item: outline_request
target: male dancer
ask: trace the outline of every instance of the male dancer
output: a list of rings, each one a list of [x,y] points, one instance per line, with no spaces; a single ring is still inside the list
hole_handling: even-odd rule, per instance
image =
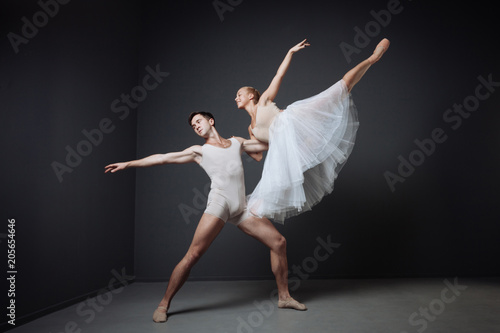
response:
[[[205,170],[211,179],[211,190],[208,196],[207,207],[198,224],[191,244],[186,254],[173,270],[164,296],[153,315],[153,321],[158,322],[165,322],[167,318],[167,312],[170,306],[171,300],[187,279],[192,268],[208,248],[227,222],[237,225],[239,229],[258,240],[270,248],[272,270],[277,282],[279,300],[278,308],[291,308],[299,310],[306,310],[306,306],[296,301],[290,296],[288,288],[288,267],[286,255],[286,240],[268,219],[255,217],[249,214],[246,209],[245,191],[243,169],[241,158],[241,152],[256,153],[267,150],[267,145],[257,140],[248,140],[238,137],[228,139],[222,138],[214,127],[215,121],[213,115],[207,112],[194,112],[189,117],[189,122],[196,134],[205,139],[205,144],[192,146],[180,152],[175,152],[164,154],[157,154],[138,160],[111,164],[105,167],[105,172],[113,172],[133,167],[146,167],[163,164],[196,162]]]

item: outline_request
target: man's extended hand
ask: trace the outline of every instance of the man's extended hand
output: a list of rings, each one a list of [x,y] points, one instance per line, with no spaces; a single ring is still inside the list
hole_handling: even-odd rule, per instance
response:
[[[111,172],[112,173],[116,172],[117,171],[126,169],[128,165],[128,162],[123,162],[119,163],[116,163],[110,164],[105,167],[105,173]]]

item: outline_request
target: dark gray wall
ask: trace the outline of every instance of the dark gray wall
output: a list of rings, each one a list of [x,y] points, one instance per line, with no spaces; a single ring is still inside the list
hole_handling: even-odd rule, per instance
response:
[[[281,107],[321,91],[341,78],[346,71],[369,55],[381,38],[388,37],[393,44],[381,62],[372,67],[353,92],[361,124],[355,148],[337,182],[335,190],[312,211],[291,219],[278,228],[288,239],[289,262],[300,267],[312,257],[320,237],[342,245],[326,260],[311,268],[311,276],[420,276],[443,275],[494,275],[500,273],[496,259],[500,249],[497,241],[498,225],[498,132],[494,127],[497,123],[500,92],[480,88],[480,94],[489,94],[466,119],[447,113],[456,104],[473,103],[479,76],[500,82],[499,67],[491,35],[496,28],[489,9],[479,3],[445,5],[418,1],[370,1],[332,2],[248,1],[218,2],[233,5],[219,17],[212,2],[182,1],[144,6],[141,67],[158,63],[170,74],[151,98],[141,105],[138,120],[138,156],[179,150],[201,141],[186,124],[186,116],[194,110],[206,110],[215,114],[219,131],[225,136],[247,136],[248,114],[236,109],[233,99],[238,88],[246,84],[265,90],[288,48],[307,37],[313,45],[295,56],[276,101]],[[167,279],[172,269],[187,249],[202,211],[204,188],[209,179],[197,165],[173,165],[137,171],[135,253],[136,275],[143,280]],[[227,226],[190,276],[195,279],[258,278],[271,277],[268,250],[232,226]],[[398,176],[399,157],[407,160],[411,157],[418,166],[413,170],[400,169],[406,181],[395,183],[393,192],[384,175],[388,171]],[[437,137],[441,141],[425,155],[419,152],[415,140],[425,141],[439,127],[444,132]],[[245,163],[248,193],[258,180],[262,164]],[[366,47],[356,37],[356,27],[362,30],[368,27],[372,36]],[[381,14],[381,10],[392,10],[391,21],[378,24],[372,12]],[[349,63],[340,46],[347,44],[360,48],[360,54],[353,53]],[[182,215],[180,208],[191,207],[189,219]]]
[[[18,326],[26,316],[33,316],[107,287],[114,276],[113,271],[133,276],[133,248],[135,177],[132,172],[120,178],[109,177],[103,173],[105,164],[135,155],[136,129],[135,113],[122,121],[109,108],[113,100],[130,91],[137,83],[137,45],[138,25],[137,8],[133,2],[74,1],[49,9],[54,16],[40,14],[43,10],[36,1],[4,1],[0,10],[2,29],[0,76],[0,133],[2,146],[1,181],[1,229],[2,277],[7,272],[7,219],[15,219],[16,318]],[[4,302],[15,298],[7,297],[6,279],[2,278],[2,323],[7,320]],[[24,32],[29,37],[15,49],[8,38],[10,31],[22,37]],[[38,20],[38,32],[24,28],[23,16],[33,23],[34,14]],[[54,160],[69,168],[58,177],[52,166]],[[85,155],[79,159],[73,155],[67,163],[67,146]],[[91,140],[84,135],[84,129],[93,135]]]

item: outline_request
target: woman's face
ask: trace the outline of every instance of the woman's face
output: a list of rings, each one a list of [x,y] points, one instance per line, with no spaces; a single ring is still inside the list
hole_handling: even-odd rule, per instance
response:
[[[235,100],[238,108],[239,109],[244,109],[247,104],[252,100],[253,95],[249,93],[247,89],[246,88],[242,88],[238,90]]]

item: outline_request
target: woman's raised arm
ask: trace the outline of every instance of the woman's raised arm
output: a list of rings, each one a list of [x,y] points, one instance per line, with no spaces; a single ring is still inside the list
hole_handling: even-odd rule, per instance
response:
[[[283,78],[287,71],[294,53],[310,45],[307,41],[307,39],[305,39],[290,49],[279,67],[276,74],[268,87],[261,96],[259,102],[259,104],[261,100],[265,105],[269,101],[273,101],[276,96],[278,92]]]

